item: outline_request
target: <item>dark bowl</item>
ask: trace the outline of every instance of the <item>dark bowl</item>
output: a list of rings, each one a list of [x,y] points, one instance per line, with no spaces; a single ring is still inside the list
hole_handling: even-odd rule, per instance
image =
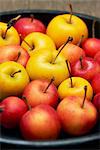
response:
[[[99,142],[100,140],[100,129],[99,124],[100,126],[100,121],[98,121],[96,125],[92,130],[91,132],[83,136],[78,137],[74,137],[66,135],[63,132],[60,136],[59,139],[51,141],[27,141],[23,140],[20,134],[19,129],[13,130],[4,129],[2,126],[1,129],[0,143],[5,144],[17,145],[22,146],[27,146],[33,148],[53,148],[63,147],[67,148],[67,147],[71,146],[74,148],[73,146],[83,144],[90,142],[94,142],[95,141]],[[53,17],[59,14],[67,13],[69,12],[63,11],[59,11],[37,10],[20,10],[16,11],[2,12],[0,14],[0,21],[7,22],[12,18],[20,14],[23,16],[29,16],[30,14],[34,14],[34,16],[42,21],[43,21],[46,26]],[[92,32],[91,34],[92,28],[92,23],[95,18],[96,21],[96,25],[95,30],[96,28],[95,33],[96,37],[100,38],[100,18],[98,18],[82,14],[73,13],[83,19],[86,23],[88,27],[89,31],[89,35],[91,38]]]

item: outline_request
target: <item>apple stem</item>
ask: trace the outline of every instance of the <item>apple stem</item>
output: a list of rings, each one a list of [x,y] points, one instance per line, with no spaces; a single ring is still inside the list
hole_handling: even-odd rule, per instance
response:
[[[32,51],[33,47],[23,38],[21,34],[19,34],[20,37],[22,41],[23,41],[27,44],[25,45],[28,45]]]
[[[27,105],[29,110],[33,109],[32,108],[31,105],[28,104],[28,101],[26,97],[24,96],[22,96],[22,100],[23,98],[24,100]]]
[[[50,81],[46,88],[45,87],[44,93],[46,93],[48,89],[55,79],[54,80],[54,76]]]
[[[34,15],[32,14],[30,15],[31,19],[31,21],[32,23],[34,19]]]
[[[80,60],[81,69],[83,69],[83,62],[82,64],[83,57],[81,56],[79,60]]]
[[[9,22],[15,23],[20,17],[21,19],[21,15],[19,15],[16,17],[11,19]]]
[[[84,37],[84,35],[82,35],[78,43],[77,42],[77,46],[80,46]]]
[[[62,50],[66,45],[67,44],[70,42],[72,42],[73,38],[69,36],[67,40],[61,48],[55,58],[53,62],[52,63],[54,64],[57,58],[61,52]]]
[[[17,59],[15,61],[17,62],[21,54],[21,52],[19,50],[17,57]]]
[[[4,110],[4,106],[0,106],[0,112],[1,114]]]
[[[7,31],[11,28],[12,24],[8,23],[7,26],[7,28],[2,37],[4,38],[2,39],[5,39],[7,34]]]
[[[72,21],[73,10],[72,5],[70,1],[71,0],[69,0],[69,4],[70,12],[70,17],[68,23],[71,24],[72,23],[71,19]]]
[[[96,20],[93,20],[92,29],[92,37],[95,38],[95,26]]]
[[[3,35],[2,36],[4,40],[6,37],[7,32],[8,30],[8,26],[7,28]]]
[[[22,15],[18,15],[18,16],[10,20],[7,24],[7,28],[3,35],[3,39],[7,38],[6,37],[6,36],[8,29],[10,29],[21,16]]]
[[[84,105],[86,97],[87,90],[87,86],[88,85],[84,86],[84,90],[85,94],[84,92],[84,97],[82,105],[82,109],[84,106]]]
[[[12,77],[14,77],[14,75],[21,72],[21,70],[19,70],[15,72],[10,75]]]
[[[22,15],[18,15],[17,17],[11,19],[7,24],[8,28],[10,25],[10,27],[14,25],[16,22],[21,16]]]
[[[68,68],[69,76],[71,83],[71,89],[73,86],[72,77],[71,76],[71,72],[69,67],[68,60],[66,60],[67,68]]]

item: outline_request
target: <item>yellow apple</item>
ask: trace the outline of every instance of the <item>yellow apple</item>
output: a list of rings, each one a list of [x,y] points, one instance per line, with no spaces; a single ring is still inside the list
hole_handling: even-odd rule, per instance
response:
[[[23,91],[25,87],[29,82],[29,77],[24,67],[20,64],[13,61],[8,61],[6,62],[5,62],[1,64],[0,65],[0,99],[2,99],[8,96],[13,96],[11,95],[15,96],[13,95],[19,96]]]
[[[15,45],[13,44],[19,45],[20,43],[20,38],[17,31],[13,26],[9,29],[8,28],[7,33],[6,31],[7,27],[7,24],[2,22],[0,22],[0,46],[11,45],[11,44]],[[5,33],[6,32],[6,35],[4,38]]]
[[[87,86],[87,91],[86,98],[91,100],[93,95],[93,91],[92,87],[88,81],[87,80],[80,77],[72,77],[72,82],[73,86],[71,88],[71,83],[70,78],[69,78],[65,80],[59,85],[58,90],[59,95],[60,99],[62,99],[68,96],[79,96],[84,97],[84,86]]]
[[[48,35],[42,33],[36,32],[32,32],[34,33],[31,33],[25,37],[24,41],[25,39],[25,41],[22,42],[21,46],[28,51],[28,52],[31,56],[34,52],[34,51],[38,50],[42,48],[50,48],[51,50],[55,50],[56,48],[56,47],[53,41]],[[26,40],[27,43],[25,43]]]
[[[29,75],[31,80],[38,79],[47,79],[51,80],[52,77],[56,78],[55,79],[54,83],[58,86],[62,81],[69,77],[69,74],[65,60],[65,58],[63,56],[59,55],[55,61],[54,63],[54,60],[58,52],[57,51],[53,51],[50,49],[41,49],[39,50],[34,52],[32,56],[30,57],[26,66],[26,69]]]
[[[47,27],[47,32],[46,30],[47,35],[49,35],[54,41],[58,49],[58,47],[59,47],[66,42],[66,40],[69,36],[73,37],[73,41],[72,42],[73,44],[77,44],[79,41],[82,35],[84,35],[84,39],[88,37],[88,30],[86,25],[84,21],[78,17],[74,15],[72,15],[71,22],[71,23],[69,22],[70,16],[70,14],[62,14],[64,15],[59,15],[53,18],[50,22]]]

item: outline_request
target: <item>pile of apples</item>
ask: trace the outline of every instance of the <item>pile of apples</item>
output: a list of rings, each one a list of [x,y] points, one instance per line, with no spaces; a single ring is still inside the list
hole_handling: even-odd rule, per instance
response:
[[[100,39],[93,37],[88,38],[88,30],[87,26],[83,20],[76,16],[72,14],[66,14],[58,15],[52,19],[49,23],[47,27],[39,20],[33,16],[25,17],[18,16],[15,18],[11,19],[8,23],[0,22],[0,124],[5,128],[12,129],[18,127],[21,133],[23,138],[27,140],[53,140],[59,138],[62,131],[64,131],[66,135],[79,136],[86,134],[94,127],[100,117]]]

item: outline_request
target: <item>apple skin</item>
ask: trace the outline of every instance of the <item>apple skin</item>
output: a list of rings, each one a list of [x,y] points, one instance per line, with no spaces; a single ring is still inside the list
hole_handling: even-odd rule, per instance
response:
[[[58,103],[58,94],[56,86],[52,83],[49,87],[47,91],[46,92],[45,94],[44,91],[49,84],[50,82],[46,80],[34,80],[30,82],[25,88],[22,95],[25,97],[26,97],[28,104],[32,107],[36,106],[40,104],[47,104],[51,106],[56,107]]]
[[[94,38],[87,38],[89,39],[85,39],[82,43],[82,47],[85,51],[86,55],[90,57],[94,57],[95,54],[99,51],[100,51],[100,39]]]
[[[66,97],[69,96],[73,96],[78,95],[76,96],[84,97],[84,86],[87,86],[87,94],[86,95],[87,99],[92,100],[93,94],[93,90],[91,85],[86,79],[79,77],[72,77],[73,87],[71,87],[71,83],[70,78],[69,78],[65,80],[60,84],[58,88],[58,92],[60,99],[61,100]]]
[[[17,31],[13,26],[9,29],[8,29],[5,39],[3,39],[2,34],[6,31],[7,27],[7,24],[2,22],[0,22],[0,46],[11,45],[11,44],[15,45],[13,44],[18,45],[20,44],[20,39],[19,35]]]
[[[34,53],[29,59],[26,66],[26,69],[28,73],[31,80],[40,79],[48,79],[49,81],[54,77],[55,81],[54,79],[54,84],[57,86],[64,80],[69,77],[69,74],[67,66],[65,60],[63,56],[59,55],[56,60],[55,63],[53,63],[54,59],[58,53],[59,52],[53,51],[52,50],[47,48],[48,49],[41,49],[37,51],[34,52]]]
[[[63,15],[59,15],[53,18],[49,23],[47,27],[46,33],[53,39],[58,49],[62,44],[64,44],[70,35],[70,37],[73,37],[73,39],[72,43],[74,44],[77,44],[82,36],[83,34],[84,36],[83,40],[88,37],[88,29],[86,25],[83,21],[83,20],[78,17],[74,15],[73,14],[71,19],[72,23],[69,23],[70,14],[61,14]]]
[[[84,105],[83,109],[82,106],[81,108],[82,104],[83,97],[81,97],[81,98],[77,96],[72,97],[68,96],[70,97],[67,97],[60,102],[57,108],[57,112],[59,116],[63,130],[67,133],[71,135],[78,136],[86,134],[86,133],[90,132],[90,131],[95,125],[97,121],[97,113],[96,109],[92,103],[86,99]]]
[[[29,77],[24,67],[20,64],[13,61],[9,61],[5,62],[1,64],[0,65],[0,86],[1,84],[0,89],[0,95],[1,101],[4,97],[5,98],[8,96],[20,96],[22,93],[25,87],[29,82]],[[14,77],[11,77],[11,73],[12,74],[17,71],[19,71],[20,70],[21,72],[15,74]]]
[[[98,93],[94,96],[93,101],[93,103],[97,109],[97,110],[99,114],[99,119],[100,117],[100,93]]]
[[[33,32],[40,32],[45,33],[46,31],[46,27],[45,26],[40,20],[33,18],[33,21],[31,17],[23,17],[25,18],[20,18],[15,24],[14,26],[15,28],[18,32],[20,34],[24,37],[23,38],[27,36],[29,34]]]
[[[83,49],[78,46],[71,43],[70,43],[66,44],[66,46],[62,49],[61,53],[65,58],[67,60],[71,63],[69,64],[72,64],[79,60],[81,56],[82,57],[85,57],[85,53]],[[58,49],[59,50],[60,50],[62,46]]]
[[[23,47],[26,51],[27,49],[27,53],[28,52],[31,57],[32,55],[35,51],[36,51],[40,49],[47,48],[51,49],[51,51],[54,50],[56,50],[56,48],[55,44],[51,38],[47,35],[42,33],[36,32],[32,32],[34,33],[30,33],[30,34],[26,36],[24,40],[32,47],[32,49],[23,41],[21,45],[21,47]]]
[[[100,93],[100,73],[97,74],[96,73],[93,79],[92,79],[91,83],[94,93]]]
[[[100,51],[96,53],[94,57],[94,60],[98,62],[100,66]]]
[[[22,135],[25,138],[23,139],[30,140],[52,140],[57,139],[60,133],[61,127],[59,119],[57,113],[51,106],[45,104],[41,104],[33,108],[24,114],[24,115],[21,120],[20,124],[20,128]]]
[[[3,108],[3,110],[4,111],[0,112],[0,116],[1,120],[0,118],[0,123],[3,127],[8,128],[14,128],[18,126],[20,122],[20,120],[25,113],[26,113],[28,109],[27,106],[23,100],[19,98],[14,96],[12,96],[5,98],[0,104],[0,108]]]
[[[25,50],[19,45],[8,45],[6,46],[0,46],[0,63],[2,63],[8,61],[14,61],[19,63],[25,67],[29,58],[29,55],[26,50]],[[19,57],[19,59],[18,56],[19,51],[20,52],[21,53]],[[18,60],[16,59],[18,58]]]
[[[92,58],[88,57],[84,57],[83,59],[82,57],[82,68],[81,65],[80,60],[79,60],[73,64],[71,68],[71,72],[73,76],[78,76],[86,79],[87,80],[91,81],[95,75],[96,74],[100,72],[100,67],[98,63],[99,62],[97,62]]]

